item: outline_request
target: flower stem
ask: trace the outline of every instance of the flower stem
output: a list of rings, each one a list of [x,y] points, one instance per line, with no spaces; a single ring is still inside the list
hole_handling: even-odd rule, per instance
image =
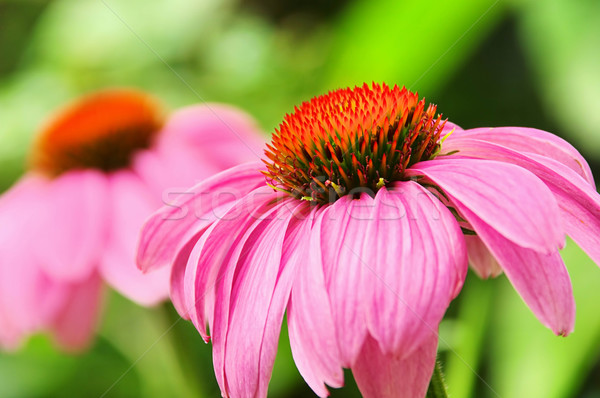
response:
[[[426,396],[426,398],[448,398],[447,388],[446,387],[443,374],[441,368],[441,363],[438,361],[436,361],[435,367]]]

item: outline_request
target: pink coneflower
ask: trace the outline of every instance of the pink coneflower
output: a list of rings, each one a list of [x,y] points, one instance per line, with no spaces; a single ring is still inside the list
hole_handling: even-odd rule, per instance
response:
[[[256,158],[261,141],[251,119],[235,109],[221,105],[193,106],[178,111],[165,121],[164,112],[154,99],[144,93],[132,90],[108,90],[85,97],[60,112],[40,133],[31,153],[30,170],[0,200],[0,345],[14,348],[26,334],[48,328],[65,349],[79,349],[89,342],[97,318],[102,280],[141,305],[153,305],[168,296],[169,270],[163,269],[143,275],[135,266],[135,248],[143,221],[163,203],[161,199],[171,200],[165,188],[179,189],[227,168]]]
[[[504,271],[522,298],[543,323],[562,336],[573,330],[574,304],[569,277],[558,252],[569,233],[595,260],[600,260],[600,202],[586,161],[568,143],[544,131],[516,128],[463,130],[436,117],[436,108],[405,89],[375,85],[335,91],[305,103],[286,116],[267,148],[265,164],[251,163],[232,168],[200,184],[149,219],[144,228],[137,263],[147,272],[173,263],[172,298],[182,316],[190,318],[207,342],[210,327],[216,375],[224,397],[266,397],[283,315],[287,312],[290,343],[300,373],[318,396],[328,396],[327,386],[343,386],[343,368],[350,368],[364,397],[424,397],[432,373],[436,355],[438,326],[451,300],[461,291],[469,260],[478,273],[485,277]]]

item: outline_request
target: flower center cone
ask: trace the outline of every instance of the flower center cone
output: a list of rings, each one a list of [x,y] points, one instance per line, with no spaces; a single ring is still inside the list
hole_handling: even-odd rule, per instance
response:
[[[138,91],[121,89],[119,90],[107,90],[87,96],[59,111],[39,134],[30,157],[30,165],[32,169],[40,171],[50,176],[56,176],[73,169],[97,169],[108,172],[129,166],[132,156],[136,151],[150,147],[157,133],[162,127],[164,120],[164,114],[160,106],[151,96]]]
[[[436,116],[436,105],[426,105],[424,99],[419,100],[418,95],[398,86],[390,87],[373,83],[352,89],[342,89],[311,99],[286,116],[267,146],[265,163],[267,167],[265,174],[275,189],[285,191],[295,197],[325,204],[330,203],[347,194],[356,195],[366,191],[374,195],[380,188],[391,182],[403,179],[406,168],[420,161],[434,158],[440,150],[439,139],[445,122],[440,114]]]

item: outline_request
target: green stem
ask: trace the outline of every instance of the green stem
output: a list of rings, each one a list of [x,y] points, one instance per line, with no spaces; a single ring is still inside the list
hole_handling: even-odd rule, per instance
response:
[[[427,393],[426,398],[448,398],[448,395],[444,379],[444,376],[441,369],[441,363],[437,360]]]

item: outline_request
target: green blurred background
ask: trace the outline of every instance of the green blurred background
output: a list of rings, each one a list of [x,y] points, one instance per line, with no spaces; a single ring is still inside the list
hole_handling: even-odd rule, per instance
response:
[[[588,159],[596,175],[600,175],[600,3],[596,0],[503,0],[409,1],[387,0],[152,0],[60,0],[54,1],[0,0],[0,191],[8,188],[23,172],[28,146],[40,123],[58,106],[82,93],[108,86],[135,86],[156,94],[172,109],[192,103],[218,101],[236,104],[255,116],[266,132],[270,132],[295,104],[330,89],[373,81],[402,84],[435,102],[446,117],[464,127],[519,125],[546,129],[571,141]],[[472,274],[441,326],[440,351],[452,397],[476,397],[532,398],[600,397],[600,271],[570,240],[563,254],[571,275],[578,307],[576,331],[567,338],[556,337],[535,320],[504,277],[482,282]],[[191,325],[179,319],[169,304],[153,309],[139,308],[113,292],[108,294],[98,338],[89,352],[74,357],[57,352],[45,336],[35,336],[19,352],[0,354],[0,397],[219,397],[213,375],[210,348],[203,343]],[[313,397],[295,369],[284,329],[270,390],[272,397]],[[345,389],[332,391],[332,397],[359,397],[349,373]]]

